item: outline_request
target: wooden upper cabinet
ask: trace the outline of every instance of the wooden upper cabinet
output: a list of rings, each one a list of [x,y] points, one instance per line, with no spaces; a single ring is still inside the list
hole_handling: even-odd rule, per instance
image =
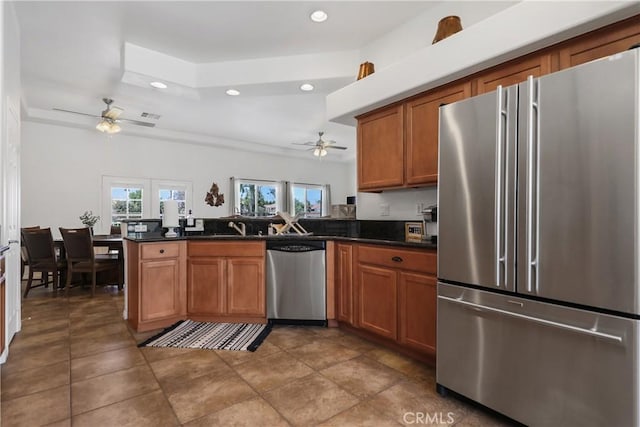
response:
[[[405,103],[406,137],[406,181],[407,185],[424,184],[436,184],[438,179],[438,152],[439,130],[439,106],[458,101],[471,96],[471,85],[469,81],[464,83],[445,87],[428,93],[424,96]]]
[[[404,130],[403,105],[389,107],[358,119],[358,149],[358,189],[362,191],[383,189],[382,188],[402,187],[404,179]]]
[[[493,91],[500,85],[507,87],[527,80],[529,76],[538,77],[551,73],[551,55],[547,53],[529,56],[500,65],[478,75],[475,80],[476,86],[476,94],[481,94]]]
[[[633,45],[640,43],[640,15],[639,15],[610,26],[594,31],[563,44],[559,51],[559,63],[560,69],[564,69],[591,61],[600,58],[625,51]]]

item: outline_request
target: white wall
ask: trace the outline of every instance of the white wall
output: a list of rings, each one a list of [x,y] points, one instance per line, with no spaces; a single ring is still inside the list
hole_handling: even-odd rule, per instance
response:
[[[298,159],[183,143],[179,143],[120,134],[110,137],[97,131],[33,122],[22,122],[22,224],[50,227],[57,232],[58,227],[78,227],[82,225],[78,217],[86,210],[101,212],[101,180],[103,175],[192,181],[194,193],[193,213],[197,217],[218,217],[230,214],[230,177],[261,179],[278,179],[310,183],[330,183],[333,203],[345,203],[346,196],[354,194],[355,184],[349,163]],[[215,180],[227,200],[222,207],[210,207],[204,203],[205,194]],[[98,225],[100,231],[108,231],[108,225],[102,220]]]
[[[437,203],[437,188],[431,188],[394,190],[379,193],[365,193],[359,192],[357,195],[357,218],[365,220],[415,220],[422,219],[422,215],[417,213],[417,204],[421,204],[426,207]],[[389,205],[389,216],[385,216],[381,215],[381,205]]]
[[[434,4],[435,5],[406,23],[360,49],[361,60],[374,63],[377,71],[431,44],[436,33],[439,20],[446,16],[455,15],[460,16],[463,29],[483,20],[492,15],[517,3],[517,1],[448,1]]]

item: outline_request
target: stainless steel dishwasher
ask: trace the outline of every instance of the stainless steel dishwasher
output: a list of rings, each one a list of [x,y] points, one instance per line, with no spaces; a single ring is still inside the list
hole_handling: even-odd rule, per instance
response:
[[[271,323],[284,323],[326,325],[326,278],[325,241],[275,240],[267,240],[267,317]]]

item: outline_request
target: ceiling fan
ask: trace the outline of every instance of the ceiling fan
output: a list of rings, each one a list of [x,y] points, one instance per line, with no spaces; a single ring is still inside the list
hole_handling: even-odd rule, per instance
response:
[[[62,109],[58,108],[53,108],[53,110],[88,116],[92,117],[99,118],[100,122],[96,125],[96,129],[102,132],[106,132],[111,134],[120,132],[121,129],[118,123],[125,122],[141,126],[150,127],[155,127],[155,123],[146,122],[135,120],[120,118],[118,117],[125,111],[121,108],[116,106],[111,106],[113,100],[109,98],[102,98],[102,100],[106,105],[106,109],[101,112],[101,115],[97,115]]]
[[[309,151],[313,150],[314,156],[321,157],[319,158],[326,156],[328,152],[327,149],[333,149],[346,150],[348,147],[334,145],[337,141],[329,140],[326,141],[322,139],[324,132],[320,130],[319,135],[319,139],[316,141],[310,141],[302,143],[292,143],[298,145],[303,145],[313,147],[308,149]]]

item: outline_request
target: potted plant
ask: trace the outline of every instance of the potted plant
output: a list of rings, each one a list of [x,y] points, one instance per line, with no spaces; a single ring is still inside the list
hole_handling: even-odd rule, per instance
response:
[[[93,213],[90,209],[89,211],[85,211],[79,218],[83,224],[91,229],[92,235],[93,233],[93,226],[100,220],[100,216],[93,215]]]

